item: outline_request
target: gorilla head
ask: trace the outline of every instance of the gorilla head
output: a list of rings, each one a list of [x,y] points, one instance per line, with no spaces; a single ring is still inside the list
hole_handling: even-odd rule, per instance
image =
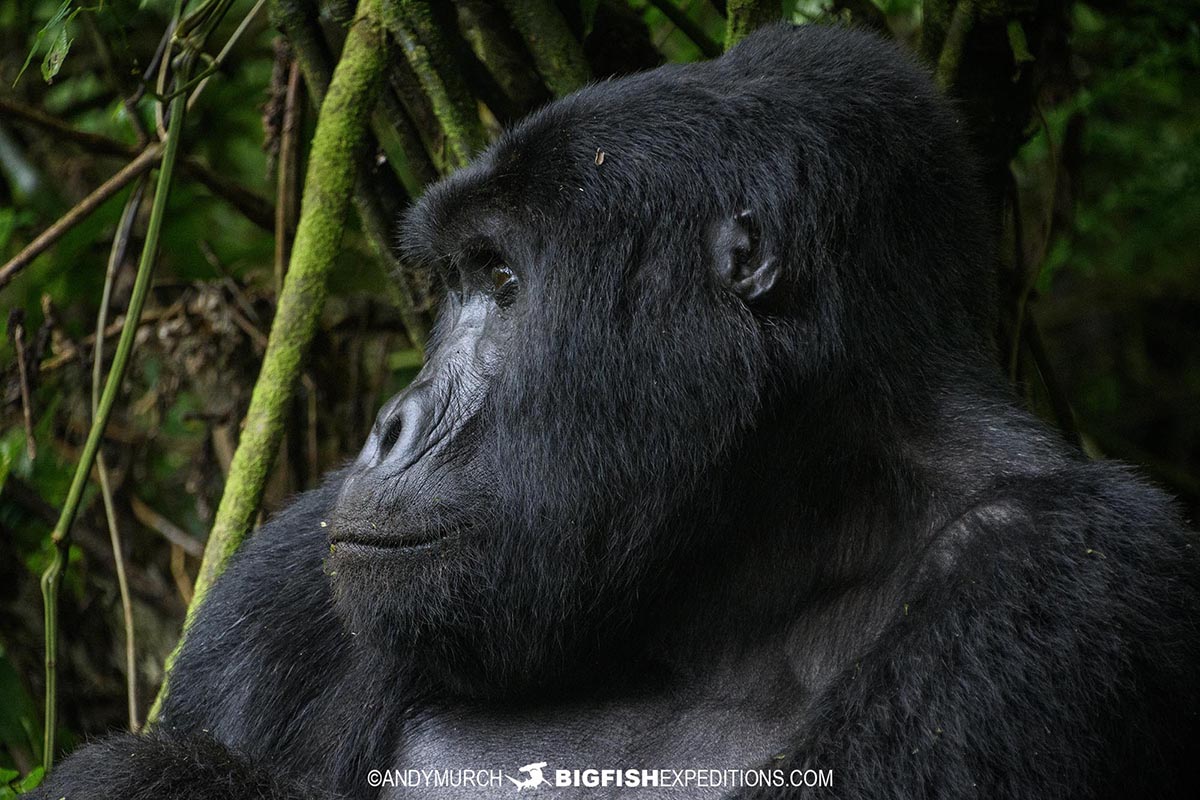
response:
[[[935,398],[987,361],[990,299],[987,229],[955,122],[924,74],[891,46],[865,35],[783,25],[756,34],[720,59],[595,84],[536,113],[507,133],[476,162],[428,191],[403,223],[407,255],[441,275],[447,292],[424,367],[411,386],[385,406],[342,491],[332,521],[331,570],[340,612],[373,643],[406,643],[403,658],[454,692],[496,696],[537,685],[545,689],[593,672],[599,658],[625,663],[657,636],[661,622],[706,604],[705,593],[740,581],[739,565],[783,559],[796,576],[815,569],[803,544],[835,526],[847,482],[905,425],[910,436]],[[739,590],[786,604],[794,589],[773,580]],[[801,514],[799,495],[831,505],[825,517]]]

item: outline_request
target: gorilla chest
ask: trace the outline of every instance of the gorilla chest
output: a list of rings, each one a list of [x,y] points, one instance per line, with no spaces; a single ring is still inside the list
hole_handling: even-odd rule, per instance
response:
[[[730,794],[728,771],[766,768],[799,727],[798,702],[765,702],[763,698],[675,696],[529,709],[450,709],[424,712],[409,721],[394,764],[393,786],[385,786],[380,796],[389,800],[408,797],[477,798],[505,797],[522,788],[542,797],[601,798],[634,794],[645,797],[714,798]],[[658,781],[658,789],[631,787],[630,781]]]

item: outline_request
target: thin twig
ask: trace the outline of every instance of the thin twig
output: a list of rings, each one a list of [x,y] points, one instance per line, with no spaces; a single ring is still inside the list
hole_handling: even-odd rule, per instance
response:
[[[180,165],[184,172],[201,183],[215,196],[224,200],[247,219],[262,229],[269,232],[273,230],[274,209],[271,202],[257,193],[246,188],[215,171],[210,169],[194,158],[188,157],[180,160]]]
[[[36,442],[33,431],[31,394],[26,363],[27,358],[24,343],[24,314],[22,309],[14,308],[10,313],[8,323],[9,332],[12,338],[18,369],[18,374],[25,432],[27,456],[31,462],[36,458]]]
[[[136,642],[131,597],[125,568],[124,553],[106,461],[101,447],[97,452],[96,465],[122,606],[125,641],[128,725],[131,732],[137,732],[140,726],[138,719]],[[102,373],[106,327],[112,292],[118,270],[124,262],[147,182],[144,176],[139,179],[126,203],[111,247],[97,320],[93,353],[91,414],[95,420],[102,388]]]
[[[121,337],[60,516],[51,536],[55,548],[52,560],[42,575],[41,584],[44,604],[45,642],[45,707],[43,757],[45,771],[49,773],[54,761],[57,719],[57,620],[58,589],[70,541],[70,532],[106,426],[122,382],[136,336],[139,319],[147,297],[166,209],[166,203],[178,154],[186,102],[181,98],[171,104],[171,123],[165,141],[154,199],[145,239]],[[194,51],[184,51],[176,79],[178,85],[185,85],[194,60]],[[181,3],[177,0],[176,17]]]
[[[266,0],[259,0],[244,17],[230,36],[221,50],[209,66],[209,71],[214,72],[220,68],[233,48],[266,3]],[[187,105],[188,111],[192,110],[198,98],[210,80],[212,75],[206,75],[197,85],[189,97]]]
[[[58,138],[76,143],[90,153],[123,157],[135,155],[139,149],[106,136],[77,129],[65,121],[42,111],[5,97],[0,97],[0,110],[6,117],[30,124],[54,134]]]
[[[181,4],[173,15],[168,27],[172,32],[167,51],[164,53],[155,77],[155,92],[160,101],[154,104],[154,119],[156,136],[160,141],[165,140],[167,133],[164,112],[167,105],[161,99],[165,97],[167,82],[171,74],[171,54],[182,8]],[[183,0],[185,5],[187,0]]]
[[[162,155],[163,147],[159,142],[150,145],[129,163],[87,196],[61,217],[2,267],[0,267],[0,288],[4,287],[25,267],[54,244],[66,233],[86,218],[105,202],[118,193],[135,179],[152,168]]]
[[[135,158],[144,153],[146,149],[128,145],[109,137],[76,129],[65,121],[15,101],[0,97],[0,110],[11,114],[19,120],[47,131],[62,139],[79,145],[89,152],[99,155]],[[211,193],[227,202],[252,222],[269,232],[273,230],[274,209],[267,199],[214,171],[193,157],[181,158],[180,165],[186,173],[204,185]]]
[[[133,96],[128,99],[131,104],[136,104],[144,97],[147,88],[156,77],[164,62],[177,22],[177,14],[171,20],[161,36],[154,53],[140,79],[138,87]]]
[[[97,340],[94,332],[77,341],[68,340],[58,352],[41,362],[39,366],[39,372],[43,374],[58,369],[66,363],[77,361],[80,357],[80,351],[89,347]],[[181,308],[181,304],[177,302],[164,309],[151,309],[144,311],[139,322],[141,325],[172,317]],[[125,320],[124,316],[119,316],[116,320],[108,325],[104,332],[105,338],[110,338],[122,332]]]
[[[277,179],[275,213],[275,263],[276,295],[281,289],[286,268],[291,255],[291,247],[299,212],[300,191],[299,170],[299,141],[302,100],[300,96],[301,78],[299,63],[295,58],[288,61],[288,76],[286,88],[277,167]]]
[[[186,555],[185,551],[181,546],[173,545],[171,549],[170,564],[171,573],[178,592],[185,605],[190,605],[194,595],[194,589],[191,579],[187,572],[185,559]]]
[[[180,548],[188,555],[198,558],[203,556],[204,544],[151,507],[135,495],[129,495],[130,508],[141,524],[161,535],[173,545]]]
[[[0,501],[6,508],[15,503],[51,528],[56,522],[59,514],[57,509],[49,504],[32,486],[11,473],[7,476],[4,486],[0,491]],[[73,528],[73,542],[77,542],[90,561],[96,562],[99,566],[108,568],[109,542],[94,529],[90,529],[83,521],[77,521]],[[129,574],[131,589],[135,595],[160,608],[167,596],[159,582],[147,578],[134,571]]]

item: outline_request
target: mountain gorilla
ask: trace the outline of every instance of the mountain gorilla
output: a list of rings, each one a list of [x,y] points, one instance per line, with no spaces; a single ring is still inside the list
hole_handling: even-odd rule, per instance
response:
[[[992,331],[994,245],[959,124],[925,74],[892,46],[847,29],[778,26],[758,33],[720,59],[594,84],[543,109],[508,132],[472,165],[427,192],[403,223],[407,255],[444,278],[445,299],[422,373],[383,409],[359,458],[257,532],[230,567],[187,636],[160,720],[149,735],[108,738],[66,760],[39,798],[508,797],[519,778],[548,796],[1077,798],[1186,796],[1196,783],[1200,580],[1194,543],[1168,499],[1119,465],[1089,461],[1017,405],[994,362]],[[405,788],[409,768],[442,772]]]

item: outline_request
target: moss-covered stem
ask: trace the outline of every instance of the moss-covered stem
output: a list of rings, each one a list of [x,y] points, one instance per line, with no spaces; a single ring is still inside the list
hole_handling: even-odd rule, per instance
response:
[[[321,107],[309,160],[300,215],[289,268],[278,301],[262,365],[196,583],[189,620],[201,604],[206,593],[251,528],[283,433],[284,421],[327,295],[327,280],[340,249],[352,195],[367,136],[368,122],[385,64],[386,47],[379,15],[380,0],[362,0]]]
[[[960,0],[955,7],[948,26],[937,62],[936,75],[937,82],[943,90],[948,91],[952,88],[958,75],[967,37],[974,23],[976,11],[974,0]]]
[[[730,49],[757,28],[782,19],[782,5],[780,0],[730,0],[727,4],[726,33],[725,48]]]
[[[204,598],[248,533],[258,511],[265,485],[283,436],[284,424],[327,294],[327,280],[339,252],[363,150],[368,139],[368,123],[386,60],[385,34],[379,19],[379,0],[361,0],[358,13],[350,28],[341,58],[330,79],[320,109],[305,180],[302,204],[289,266],[279,297],[261,368],[199,572],[180,642],[166,663],[167,676]],[[169,687],[164,680],[147,722],[154,723]]]
[[[483,145],[485,137],[476,102],[467,89],[454,62],[450,42],[437,23],[427,0],[399,0],[385,4],[383,18],[389,32],[399,45],[429,99],[445,137],[447,152],[446,164],[451,169],[464,166]]]
[[[515,27],[523,38],[546,85],[557,98],[566,95],[591,80],[591,73],[581,45],[572,34],[565,20],[552,0],[504,0],[503,4],[508,11]]]
[[[316,4],[310,0],[270,0],[268,7],[271,19],[283,32],[301,66],[306,85],[314,102],[314,106],[319,106],[331,79],[333,69],[331,57],[317,20]]]
[[[353,200],[371,250],[388,269],[396,283],[388,283],[390,298],[400,311],[401,318],[412,342],[419,347],[423,345],[428,329],[428,323],[419,307],[415,293],[392,250],[392,230],[375,189],[360,179],[356,184]],[[328,47],[316,18],[315,5],[305,0],[270,0],[269,9],[273,20],[281,27],[298,61],[314,107],[321,108],[331,81],[333,70]],[[417,137],[400,138],[399,131],[408,132],[412,125],[408,119],[394,120],[386,118],[385,109],[401,114],[398,104],[385,104],[383,108],[376,108],[371,118],[371,128],[391,159],[399,157],[394,148],[401,147],[407,166],[422,170],[421,175],[428,178],[433,171],[423,147]],[[410,192],[409,179],[400,175]]]
[[[692,18],[687,12],[672,0],[649,0],[650,4],[660,12],[673,25],[699,48],[702,54],[708,58],[714,58],[720,55],[723,49],[720,44],[711,38],[699,23]]]
[[[532,57],[506,11],[492,0],[456,0],[455,5],[464,37],[509,99],[512,113],[517,118],[550,100],[550,94],[535,66]]]

